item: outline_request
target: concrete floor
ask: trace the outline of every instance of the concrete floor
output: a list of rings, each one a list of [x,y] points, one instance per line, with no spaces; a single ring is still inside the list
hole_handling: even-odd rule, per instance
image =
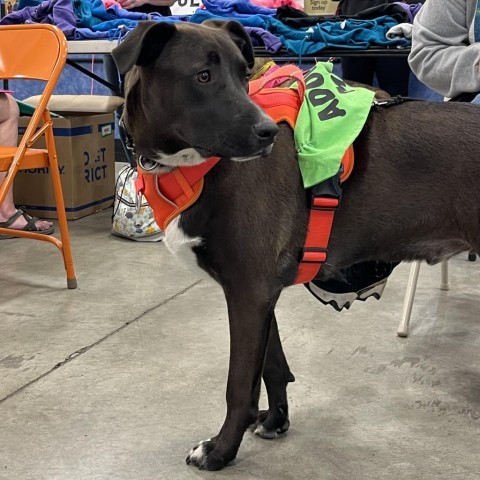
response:
[[[286,353],[297,381],[289,387],[292,429],[283,437],[271,442],[246,434],[235,464],[218,473],[200,472],[184,463],[190,446],[218,432],[225,412],[224,396],[228,356],[228,335],[226,307],[219,287],[179,266],[163,245],[130,242],[110,235],[110,210],[70,223],[79,289],[67,291],[61,258],[53,246],[21,239],[0,241],[0,478],[7,480],[179,480],[216,478],[293,480],[342,479],[480,479],[480,327],[478,303],[480,296],[480,268],[462,255],[451,261],[451,291],[439,291],[440,267],[422,267],[413,315],[411,335],[407,340],[395,336],[409,267],[403,264],[395,270],[381,302],[368,300],[341,314],[321,305],[301,286],[284,291],[277,313]]]

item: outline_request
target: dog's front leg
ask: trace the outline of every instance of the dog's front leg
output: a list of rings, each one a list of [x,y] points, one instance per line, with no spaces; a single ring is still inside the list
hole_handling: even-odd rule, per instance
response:
[[[235,458],[245,431],[257,419],[260,385],[266,348],[273,312],[279,293],[270,296],[260,295],[258,289],[248,289],[249,292],[237,285],[236,289],[232,289],[232,294],[225,290],[228,308],[230,332],[230,362],[226,397],[227,403],[227,412],[225,421],[218,435],[210,440],[204,441],[193,448],[187,458],[187,463],[208,470],[219,470]]]
[[[269,337],[263,373],[263,378],[267,391],[269,408],[259,412],[257,421],[251,428],[254,433],[259,436],[266,439],[271,439],[276,438],[279,433],[283,433],[287,431],[290,425],[288,411],[287,386],[289,382],[294,382],[295,378],[291,372],[283,350],[276,320],[275,315],[273,315]]]

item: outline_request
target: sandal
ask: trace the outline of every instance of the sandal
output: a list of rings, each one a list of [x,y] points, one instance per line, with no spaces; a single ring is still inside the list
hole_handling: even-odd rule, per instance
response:
[[[13,233],[15,230],[22,231],[26,231],[33,232],[46,235],[49,235],[53,233],[55,229],[53,226],[51,228],[44,230],[38,230],[36,226],[36,222],[38,222],[40,218],[30,216],[25,212],[21,209],[18,209],[9,219],[4,222],[0,222],[0,228],[8,228],[22,215],[28,223],[21,229],[11,229]],[[0,239],[19,238],[14,235],[11,236],[7,235],[0,235]]]

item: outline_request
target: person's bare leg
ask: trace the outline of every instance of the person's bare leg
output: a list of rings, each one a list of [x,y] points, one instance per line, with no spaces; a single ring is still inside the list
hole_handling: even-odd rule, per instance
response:
[[[17,146],[19,109],[15,101],[10,95],[4,93],[0,93],[0,145],[5,146]],[[0,205],[0,222],[5,222],[16,213],[17,209],[14,204],[13,197],[13,189],[11,188],[8,192],[3,204]],[[23,229],[28,221],[21,215],[8,227],[14,229]],[[54,223],[44,220],[40,220],[35,223],[37,230],[48,230]],[[0,172],[0,184],[6,176],[6,172]]]

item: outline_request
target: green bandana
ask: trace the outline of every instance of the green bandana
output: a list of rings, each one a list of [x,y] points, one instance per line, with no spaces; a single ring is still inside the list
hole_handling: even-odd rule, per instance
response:
[[[337,174],[340,167],[341,160],[345,152],[357,137],[364,125],[371,108],[374,95],[373,91],[363,88],[349,86],[340,78],[332,74],[333,64],[326,62],[319,62],[305,77],[307,87],[302,105],[300,109],[294,132],[295,143],[298,154],[300,168],[305,189],[315,185]]]

